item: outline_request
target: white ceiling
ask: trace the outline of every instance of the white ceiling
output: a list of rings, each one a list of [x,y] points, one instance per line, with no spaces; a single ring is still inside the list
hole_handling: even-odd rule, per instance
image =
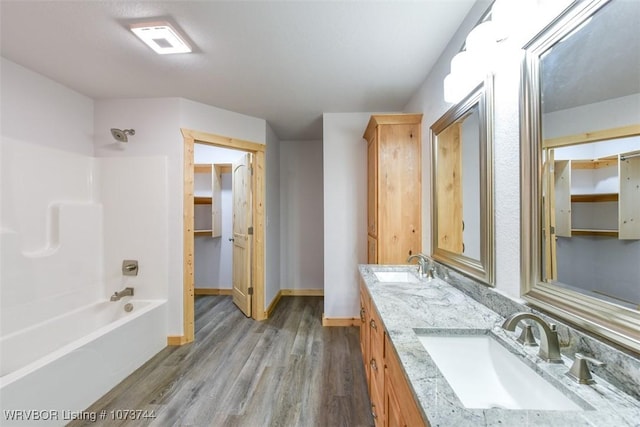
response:
[[[92,98],[182,97],[266,120],[282,140],[320,139],[322,135],[321,112],[400,111],[423,81],[476,0],[368,1],[29,1],[2,0],[0,4],[1,55],[6,58],[42,74]],[[158,56],[133,36],[128,29],[130,22],[164,17],[183,30],[196,48],[193,54]]]

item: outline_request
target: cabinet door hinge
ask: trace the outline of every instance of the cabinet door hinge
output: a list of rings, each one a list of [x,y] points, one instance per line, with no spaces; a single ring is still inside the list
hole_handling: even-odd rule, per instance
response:
[[[249,287],[248,290],[248,295],[253,295],[254,289],[253,287]]]
[[[253,235],[254,234],[254,230],[253,226],[249,226],[251,227],[248,227],[248,233],[249,235]]]

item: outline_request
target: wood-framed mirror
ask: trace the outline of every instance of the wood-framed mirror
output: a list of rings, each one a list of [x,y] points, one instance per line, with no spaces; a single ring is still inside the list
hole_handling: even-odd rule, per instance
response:
[[[640,4],[622,0],[584,0],[577,2],[527,46],[523,67],[522,144],[521,148],[522,178],[522,264],[523,296],[529,303],[636,352],[640,352],[640,74]]]
[[[488,78],[464,99],[448,111],[431,126],[432,182],[432,258],[480,281],[490,286],[494,286],[494,238],[493,213],[493,78]]]

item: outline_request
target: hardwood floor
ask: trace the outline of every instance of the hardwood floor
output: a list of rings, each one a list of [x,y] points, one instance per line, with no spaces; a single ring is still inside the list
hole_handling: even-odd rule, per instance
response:
[[[373,426],[365,378],[359,346],[358,328],[322,327],[321,322],[323,307],[323,297],[285,297],[281,299],[272,317],[262,323],[245,318],[233,304],[229,296],[196,296],[196,342],[180,347],[167,347],[86,410],[97,414],[104,410],[110,415],[98,425],[119,426],[236,426],[240,427],[277,426],[289,427],[342,426]],[[147,411],[155,417],[132,421],[111,420],[112,411],[133,410]],[[96,423],[75,421],[69,426],[96,425]]]

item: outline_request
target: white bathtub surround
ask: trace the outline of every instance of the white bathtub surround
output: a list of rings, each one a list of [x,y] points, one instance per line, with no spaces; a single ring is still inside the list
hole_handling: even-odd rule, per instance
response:
[[[30,421],[14,422],[10,425],[62,426],[71,420],[63,420],[64,414],[75,413],[82,411],[103,395],[166,345],[166,300],[133,300],[127,297],[117,302],[103,302],[87,306],[72,312],[14,333],[0,340],[3,373],[0,382],[0,399],[3,411],[22,410],[47,410],[58,416],[46,421]],[[126,312],[123,306],[131,302],[135,308],[130,312]],[[12,371],[5,375],[5,370]]]
[[[96,163],[91,157],[2,136],[2,179],[0,188],[2,196],[0,271],[0,337],[96,301],[102,296],[103,206],[96,197],[95,175]]]
[[[71,420],[64,419],[63,411],[76,412],[83,410],[159,351],[166,346],[167,328],[167,216],[153,213],[166,211],[166,157],[112,158],[99,159],[3,138],[2,183],[3,211],[0,232],[1,327],[0,332],[0,398],[3,410],[45,409],[54,411],[59,420],[37,421],[37,425],[64,425]],[[122,259],[138,259],[141,272],[136,277],[122,276]],[[134,287],[136,300],[126,297],[117,302],[108,302],[109,295],[128,286]],[[123,306],[128,302],[133,302],[134,310],[126,314]]]

